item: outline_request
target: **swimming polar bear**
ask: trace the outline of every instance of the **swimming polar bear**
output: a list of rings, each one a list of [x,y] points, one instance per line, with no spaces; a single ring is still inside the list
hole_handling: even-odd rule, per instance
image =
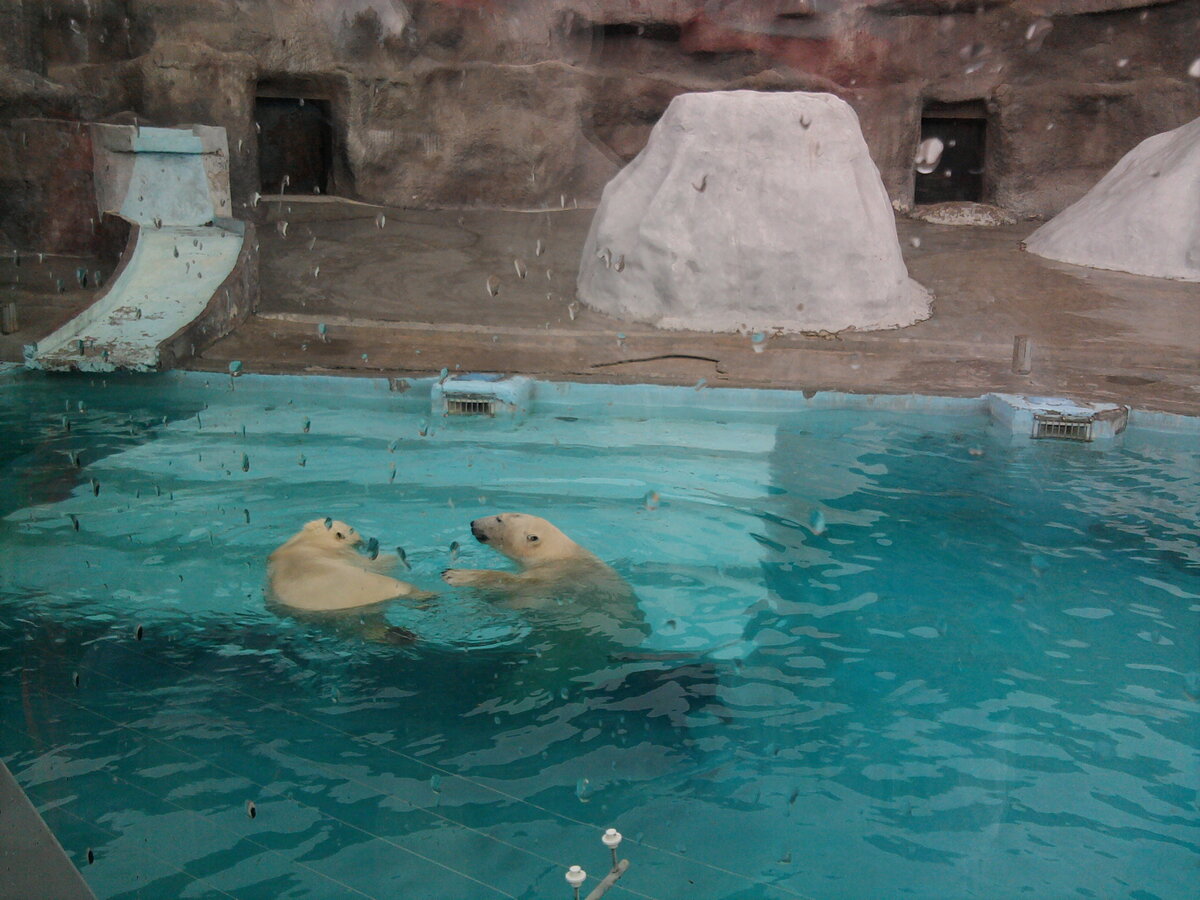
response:
[[[632,589],[616,571],[545,519],[524,513],[504,513],[473,520],[470,527],[475,538],[518,564],[518,572],[468,569],[447,569],[441,575],[449,585],[473,587],[501,595],[507,607],[519,609],[561,608],[578,602],[586,610],[606,613],[625,625],[643,621]]]
[[[383,556],[371,561],[354,550],[362,543],[362,537],[354,528],[343,522],[330,519],[318,519],[307,523],[300,531],[272,553],[268,559],[269,586],[273,599],[291,608],[306,611],[327,611],[346,610],[376,604],[395,598],[427,599],[436,595],[380,573],[394,567],[398,561],[397,557]]]

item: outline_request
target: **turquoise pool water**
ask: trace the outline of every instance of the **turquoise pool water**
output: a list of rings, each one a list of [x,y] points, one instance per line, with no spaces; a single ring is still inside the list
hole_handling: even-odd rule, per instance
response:
[[[0,753],[99,897],[570,897],[562,872],[574,862],[601,876],[608,866],[601,829],[619,827],[632,868],[610,896],[666,898],[1063,897],[1193,898],[1200,842],[1200,451],[1195,430],[1172,434],[1134,427],[1112,444],[1035,443],[1000,432],[977,403],[912,400],[904,412],[783,393],[539,384],[535,414],[523,422],[432,420],[426,382],[397,393],[380,381],[169,375],[130,380],[13,376],[0,380],[0,673]],[[441,569],[501,565],[467,530],[471,518],[508,509],[542,514],[614,565],[636,590],[646,629],[635,641],[614,642],[578,616],[501,609],[487,598],[440,584]],[[373,641],[356,619],[304,620],[278,615],[263,603],[264,557],[307,520],[329,514],[406,551],[415,584],[442,592],[426,609],[398,600],[385,615],[422,638],[407,648]]]

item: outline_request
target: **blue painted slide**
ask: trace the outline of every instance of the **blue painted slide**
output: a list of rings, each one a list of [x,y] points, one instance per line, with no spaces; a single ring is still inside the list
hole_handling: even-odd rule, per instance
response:
[[[115,278],[89,308],[39,342],[26,348],[26,365],[31,368],[80,371],[153,370],[159,367],[161,345],[203,314],[217,289],[233,271],[243,245],[244,228],[239,221],[226,217],[229,204],[227,156],[224,129],[198,126],[190,130],[94,125],[95,177],[100,210],[115,213],[133,224],[131,242]]]

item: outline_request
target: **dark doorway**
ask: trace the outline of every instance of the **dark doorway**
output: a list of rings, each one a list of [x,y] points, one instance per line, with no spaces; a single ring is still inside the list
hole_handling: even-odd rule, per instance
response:
[[[260,177],[262,193],[326,193],[329,188],[333,154],[332,127],[328,101],[303,98],[258,96],[256,100],[255,116],[258,127]]]
[[[986,112],[982,101],[958,104],[932,104],[926,107],[921,124],[921,141],[937,137],[944,146],[939,163],[928,173],[916,172],[914,198],[917,205],[955,201],[983,201],[985,192]]]

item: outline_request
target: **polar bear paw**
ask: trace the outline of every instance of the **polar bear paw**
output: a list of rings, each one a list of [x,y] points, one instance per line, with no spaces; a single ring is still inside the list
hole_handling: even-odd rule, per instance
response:
[[[446,569],[441,574],[442,579],[448,584],[454,586],[466,586],[478,583],[484,573],[478,570],[458,569]]]

